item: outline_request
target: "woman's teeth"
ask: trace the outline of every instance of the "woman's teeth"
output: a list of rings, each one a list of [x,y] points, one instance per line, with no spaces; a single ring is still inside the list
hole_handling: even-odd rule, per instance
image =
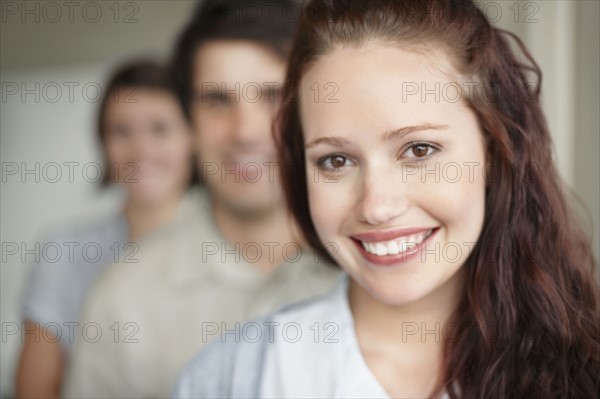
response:
[[[367,252],[378,256],[395,255],[406,252],[413,249],[431,235],[434,229],[408,236],[400,237],[389,241],[373,242],[369,242],[361,241],[362,246]]]

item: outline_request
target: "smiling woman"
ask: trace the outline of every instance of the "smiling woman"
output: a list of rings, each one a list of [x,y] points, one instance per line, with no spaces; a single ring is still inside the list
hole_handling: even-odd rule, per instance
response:
[[[407,102],[398,102],[398,94],[403,82],[426,82],[431,86],[438,81],[456,79],[437,70],[436,66],[448,63],[442,52],[427,56],[374,41],[362,48],[340,47],[321,57],[302,77],[302,86],[335,79],[340,88],[338,104],[330,105],[302,99],[300,105],[307,164],[320,168],[336,180],[336,184],[327,184],[320,180],[307,179],[308,201],[312,220],[321,241],[337,243],[336,261],[344,267],[359,285],[351,284],[351,294],[359,295],[363,286],[376,300],[393,305],[399,305],[421,300],[432,310],[451,299],[435,294],[449,284],[457,285],[463,274],[457,274],[479,236],[484,218],[485,182],[483,173],[477,173],[474,179],[469,179],[465,169],[460,180],[442,180],[440,166],[452,162],[461,165],[471,163],[481,169],[485,162],[485,141],[474,113],[463,102],[435,101],[434,97],[423,103],[419,97],[411,97]],[[434,255],[448,245],[455,245],[462,258],[440,259]],[[405,173],[408,165],[427,170],[427,175]],[[346,59],[353,59],[352,71],[345,67]]]
[[[285,102],[282,117],[281,155],[288,202],[309,240],[324,253],[323,242],[335,242],[339,249],[334,260],[350,274],[349,297],[359,345],[367,364],[386,391],[393,396],[430,396],[446,390],[452,397],[593,397],[598,391],[600,374],[598,291],[591,273],[594,265],[587,242],[571,218],[551,156],[551,142],[539,105],[539,90],[531,94],[528,73],[541,77],[538,67],[515,37],[528,62],[523,64],[510,50],[505,33],[491,27],[472,2],[313,2],[308,6],[288,71],[287,84],[309,86],[314,82],[335,81],[339,86],[339,103]],[[469,328],[437,345],[416,339],[399,341],[407,322],[480,326],[473,335]],[[335,179],[336,185],[307,177],[312,163]],[[439,89],[451,85],[465,89],[459,102]],[[451,179],[441,171],[451,164],[459,167]],[[531,165],[539,172],[534,180],[526,178]],[[427,91],[423,93],[405,93],[408,87]],[[389,140],[388,131],[404,132]],[[494,325],[493,337],[484,330]]]
[[[244,343],[214,346],[199,357],[184,376],[177,392],[180,396],[204,397],[251,391],[258,397],[330,397],[569,398],[597,397],[600,387],[600,304],[590,246],[568,206],[567,195],[553,163],[551,139],[539,104],[541,72],[518,38],[492,27],[471,1],[393,1],[312,0],[304,10],[288,68],[278,140],[282,176],[289,207],[312,247],[344,269],[349,276],[331,296],[282,310],[268,319],[276,325],[294,322],[309,329],[334,324],[338,346],[314,340],[265,339],[262,349]],[[295,92],[331,82],[337,84],[336,102],[321,102]],[[248,378],[241,370],[258,360],[259,371]],[[515,54],[509,46],[511,37],[523,54]],[[460,88],[460,96],[443,88]],[[529,81],[537,79],[533,92]]]

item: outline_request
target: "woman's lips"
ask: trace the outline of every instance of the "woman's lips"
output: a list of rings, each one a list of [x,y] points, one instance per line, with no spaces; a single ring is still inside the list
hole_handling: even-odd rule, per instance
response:
[[[384,232],[363,233],[359,235],[353,235],[351,238],[361,254],[367,261],[376,265],[387,266],[406,263],[415,259],[422,253],[422,248],[430,242],[440,228],[438,227],[431,229],[417,229],[403,230],[398,235],[398,231]],[[372,244],[378,242],[397,240],[410,236],[414,236],[428,231],[432,231],[419,243],[412,243],[406,251],[397,254],[379,255],[368,252],[363,245],[363,240],[356,237],[361,237],[368,243]]]

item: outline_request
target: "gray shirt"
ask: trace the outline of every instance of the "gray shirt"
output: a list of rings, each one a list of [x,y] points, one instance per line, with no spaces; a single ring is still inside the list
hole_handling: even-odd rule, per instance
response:
[[[124,215],[119,212],[94,223],[76,227],[67,228],[50,235],[49,238],[39,243],[39,256],[34,263],[24,290],[22,309],[23,318],[38,324],[44,329],[57,335],[62,348],[67,357],[71,354],[74,341],[81,330],[79,323],[82,305],[90,287],[108,265],[117,261],[120,256],[135,249],[131,247],[126,248],[128,228]]]
[[[95,322],[106,332],[100,337],[89,337],[78,342],[68,375],[64,396],[69,397],[111,397],[130,398],[169,397],[182,369],[202,347],[220,334],[237,335],[246,333],[241,327],[244,321],[263,316],[283,306],[330,290],[339,275],[339,271],[326,265],[311,251],[305,248],[298,255],[288,246],[288,260],[265,276],[239,254],[245,249],[228,242],[223,238],[214,220],[212,201],[205,188],[199,190],[191,208],[186,213],[185,222],[174,225],[154,237],[151,244],[140,245],[137,263],[120,262],[109,267],[94,287],[83,312],[82,322]],[[287,246],[276,242],[275,250],[283,251]]]

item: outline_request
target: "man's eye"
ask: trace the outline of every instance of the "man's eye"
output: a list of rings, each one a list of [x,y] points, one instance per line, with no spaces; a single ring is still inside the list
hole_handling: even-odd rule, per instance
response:
[[[210,106],[220,107],[221,106],[227,106],[231,102],[231,98],[225,94],[213,93],[203,94],[200,98],[201,102]]]
[[[403,158],[416,159],[425,158],[433,154],[438,149],[433,146],[429,144],[425,143],[417,143],[412,145],[406,150],[402,156]]]
[[[161,137],[166,136],[169,130],[167,124],[163,122],[157,122],[152,125],[151,130],[154,136]]]
[[[229,101],[228,97],[225,95],[222,95],[218,96],[210,97],[208,102],[212,104],[219,105],[224,105],[228,103]]]
[[[318,165],[320,169],[331,171],[337,170],[343,167],[351,164],[350,160],[344,156],[340,155],[333,155],[331,156],[327,156],[322,158],[318,161]]]

